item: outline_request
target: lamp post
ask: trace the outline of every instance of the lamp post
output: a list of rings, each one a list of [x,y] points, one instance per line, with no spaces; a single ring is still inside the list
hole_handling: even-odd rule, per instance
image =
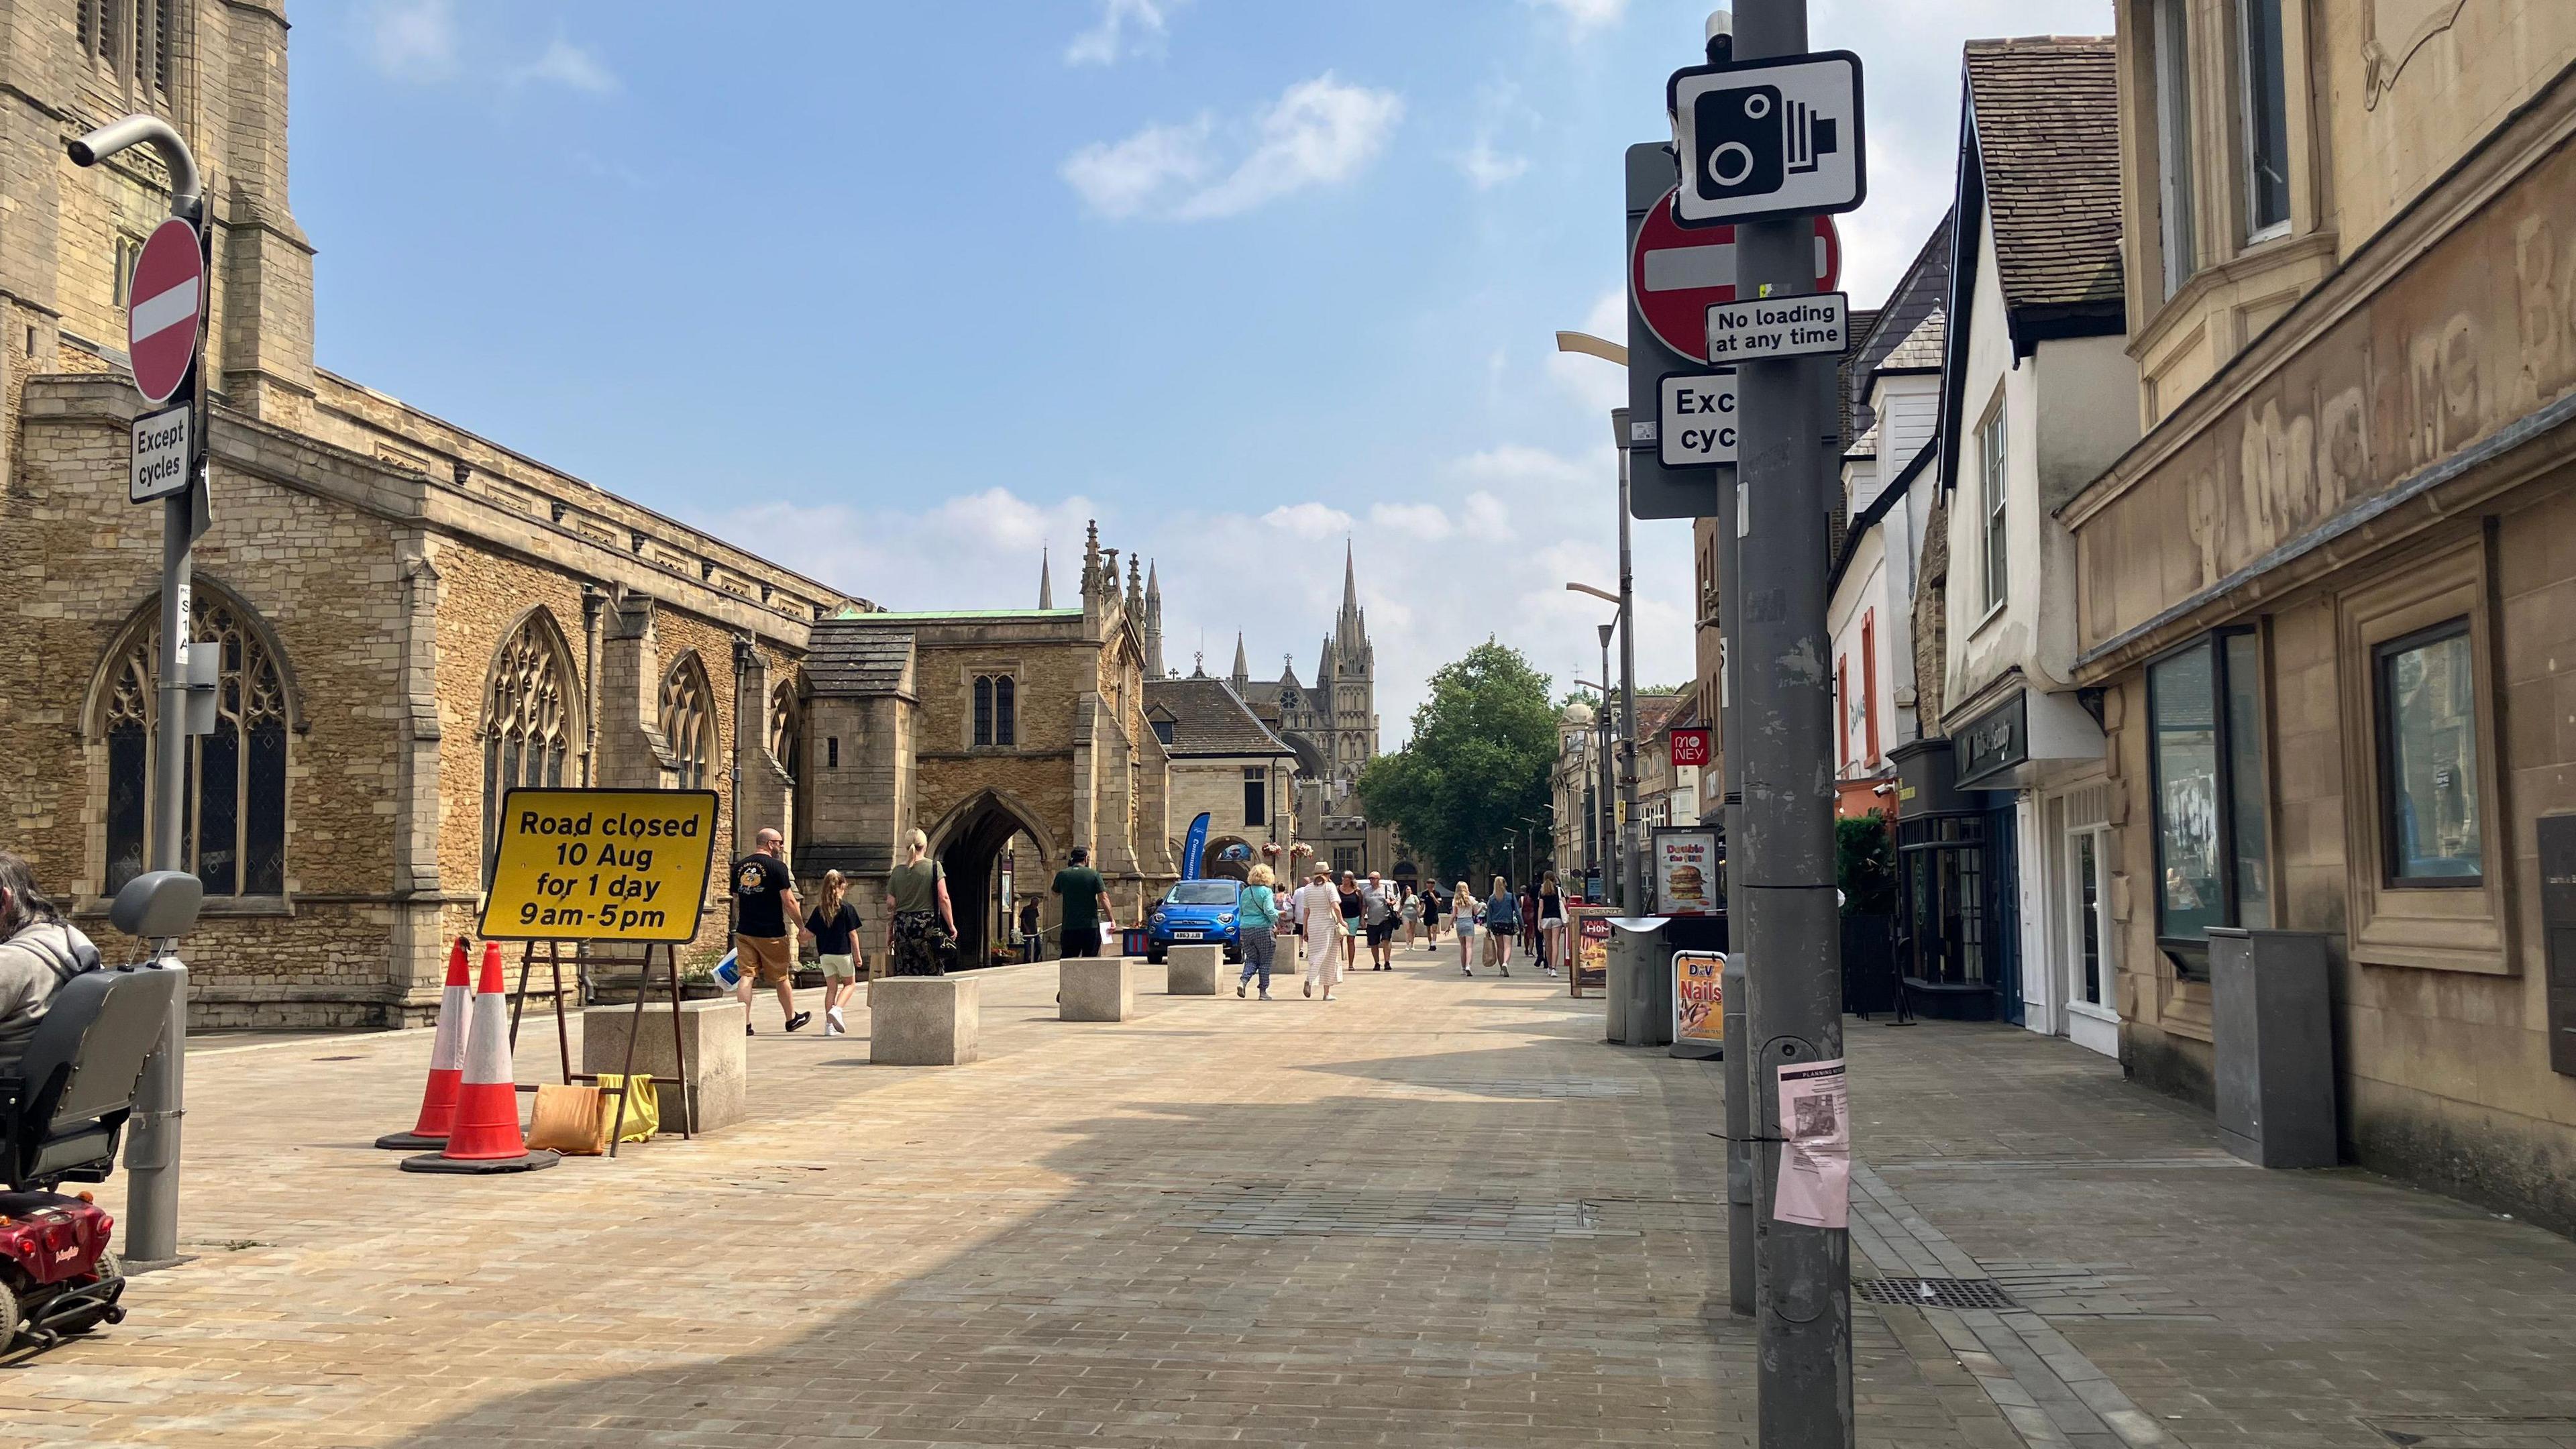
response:
[[[1638,819],[1634,757],[1634,655],[1630,600],[1591,585],[1568,581],[1566,589],[1600,598],[1620,607],[1616,623],[1598,626],[1603,656],[1602,681],[1603,757],[1600,765],[1603,807],[1617,828],[1603,833],[1604,851],[1615,871],[1605,871],[1605,880],[1617,880],[1617,900],[1623,914],[1634,914],[1638,903],[1633,893],[1643,866],[1628,849],[1629,828]],[[1608,725],[1610,694],[1609,648],[1615,630],[1622,643],[1622,671],[1619,690],[1619,757],[1625,767],[1619,778],[1617,801],[1626,807],[1622,812],[1612,804],[1611,732]],[[1623,452],[1621,521],[1623,581],[1628,577],[1626,550],[1625,462]]]
[[[188,765],[191,619],[188,604],[200,502],[205,496],[210,445],[201,302],[197,343],[179,392],[188,398],[190,429],[189,486],[164,499],[160,604],[161,622],[155,774],[152,807],[151,864],[155,871],[184,871],[182,822]],[[159,941],[157,965],[179,974],[158,1042],[137,1084],[126,1155],[129,1183],[125,1230],[128,1267],[151,1267],[176,1261],[188,978],[174,939]],[[139,144],[157,150],[170,176],[170,215],[196,230],[201,268],[211,255],[201,177],[190,148],[169,123],[156,116],[135,113],[65,143],[69,159],[85,169]],[[198,673],[207,680],[209,704],[216,679],[201,660]],[[201,296],[212,292],[210,268],[199,287]]]
[[[1618,460],[1617,515],[1619,562],[1619,592],[1614,596],[1592,587],[1569,584],[1569,588],[1609,599],[1620,607],[1622,650],[1621,702],[1624,721],[1619,772],[1620,800],[1627,818],[1619,831],[1616,852],[1621,866],[1622,912],[1630,915],[1641,902],[1634,886],[1643,869],[1642,852],[1636,834],[1639,827],[1634,698],[1633,575],[1630,530],[1629,410],[1612,409],[1611,420]],[[1626,368],[1630,360],[1626,347],[1582,332],[1558,331],[1555,341],[1559,351],[1597,357]]]

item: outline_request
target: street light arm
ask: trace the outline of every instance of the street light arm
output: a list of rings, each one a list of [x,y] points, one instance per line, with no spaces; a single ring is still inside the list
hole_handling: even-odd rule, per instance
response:
[[[170,174],[173,215],[194,215],[202,201],[202,181],[192,152],[174,128],[157,116],[135,113],[65,143],[69,156],[78,166],[90,167],[138,144],[150,144],[159,152]]]
[[[1624,346],[1593,335],[1577,331],[1559,330],[1554,335],[1559,352],[1590,355],[1624,367],[1629,365],[1629,350]]]
[[[1581,593],[1595,597],[1611,603],[1616,606],[1622,602],[1618,594],[1600,588],[1576,582],[1568,582],[1565,586],[1568,591]]]

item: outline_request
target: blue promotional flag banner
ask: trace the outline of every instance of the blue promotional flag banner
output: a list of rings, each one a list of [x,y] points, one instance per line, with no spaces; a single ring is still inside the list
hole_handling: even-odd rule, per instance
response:
[[[1181,879],[1194,880],[1201,877],[1200,859],[1206,843],[1211,822],[1211,813],[1202,811],[1192,822],[1184,841]]]

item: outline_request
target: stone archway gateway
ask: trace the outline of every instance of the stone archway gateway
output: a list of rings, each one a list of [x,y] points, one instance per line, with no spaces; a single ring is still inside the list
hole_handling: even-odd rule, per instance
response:
[[[1016,894],[1043,891],[1046,879],[1064,860],[1043,825],[1021,805],[989,789],[963,803],[930,832],[932,852],[946,876],[957,927],[959,961],[964,965],[979,965],[988,960],[992,947],[1009,943],[1010,934],[997,919],[992,900],[1002,856],[1015,838],[1024,837],[1035,843],[1035,858],[1015,861],[1019,876],[1012,886]],[[1015,902],[1000,903],[1003,913],[1015,909]]]

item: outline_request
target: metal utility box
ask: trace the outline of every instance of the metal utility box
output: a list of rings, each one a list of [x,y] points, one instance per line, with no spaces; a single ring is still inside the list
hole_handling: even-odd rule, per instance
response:
[[[2266,1168],[2333,1167],[2338,1160],[2328,952],[2325,937],[2307,932],[2213,928],[2209,930],[2217,1120],[2223,1142],[2233,1154]]]
[[[1672,992],[1668,919],[1661,917],[1613,917],[1609,975],[1613,1041],[1630,1046],[1668,1046],[1672,1039]],[[1625,1009],[1624,1032],[1621,1025],[1621,1007]]]

